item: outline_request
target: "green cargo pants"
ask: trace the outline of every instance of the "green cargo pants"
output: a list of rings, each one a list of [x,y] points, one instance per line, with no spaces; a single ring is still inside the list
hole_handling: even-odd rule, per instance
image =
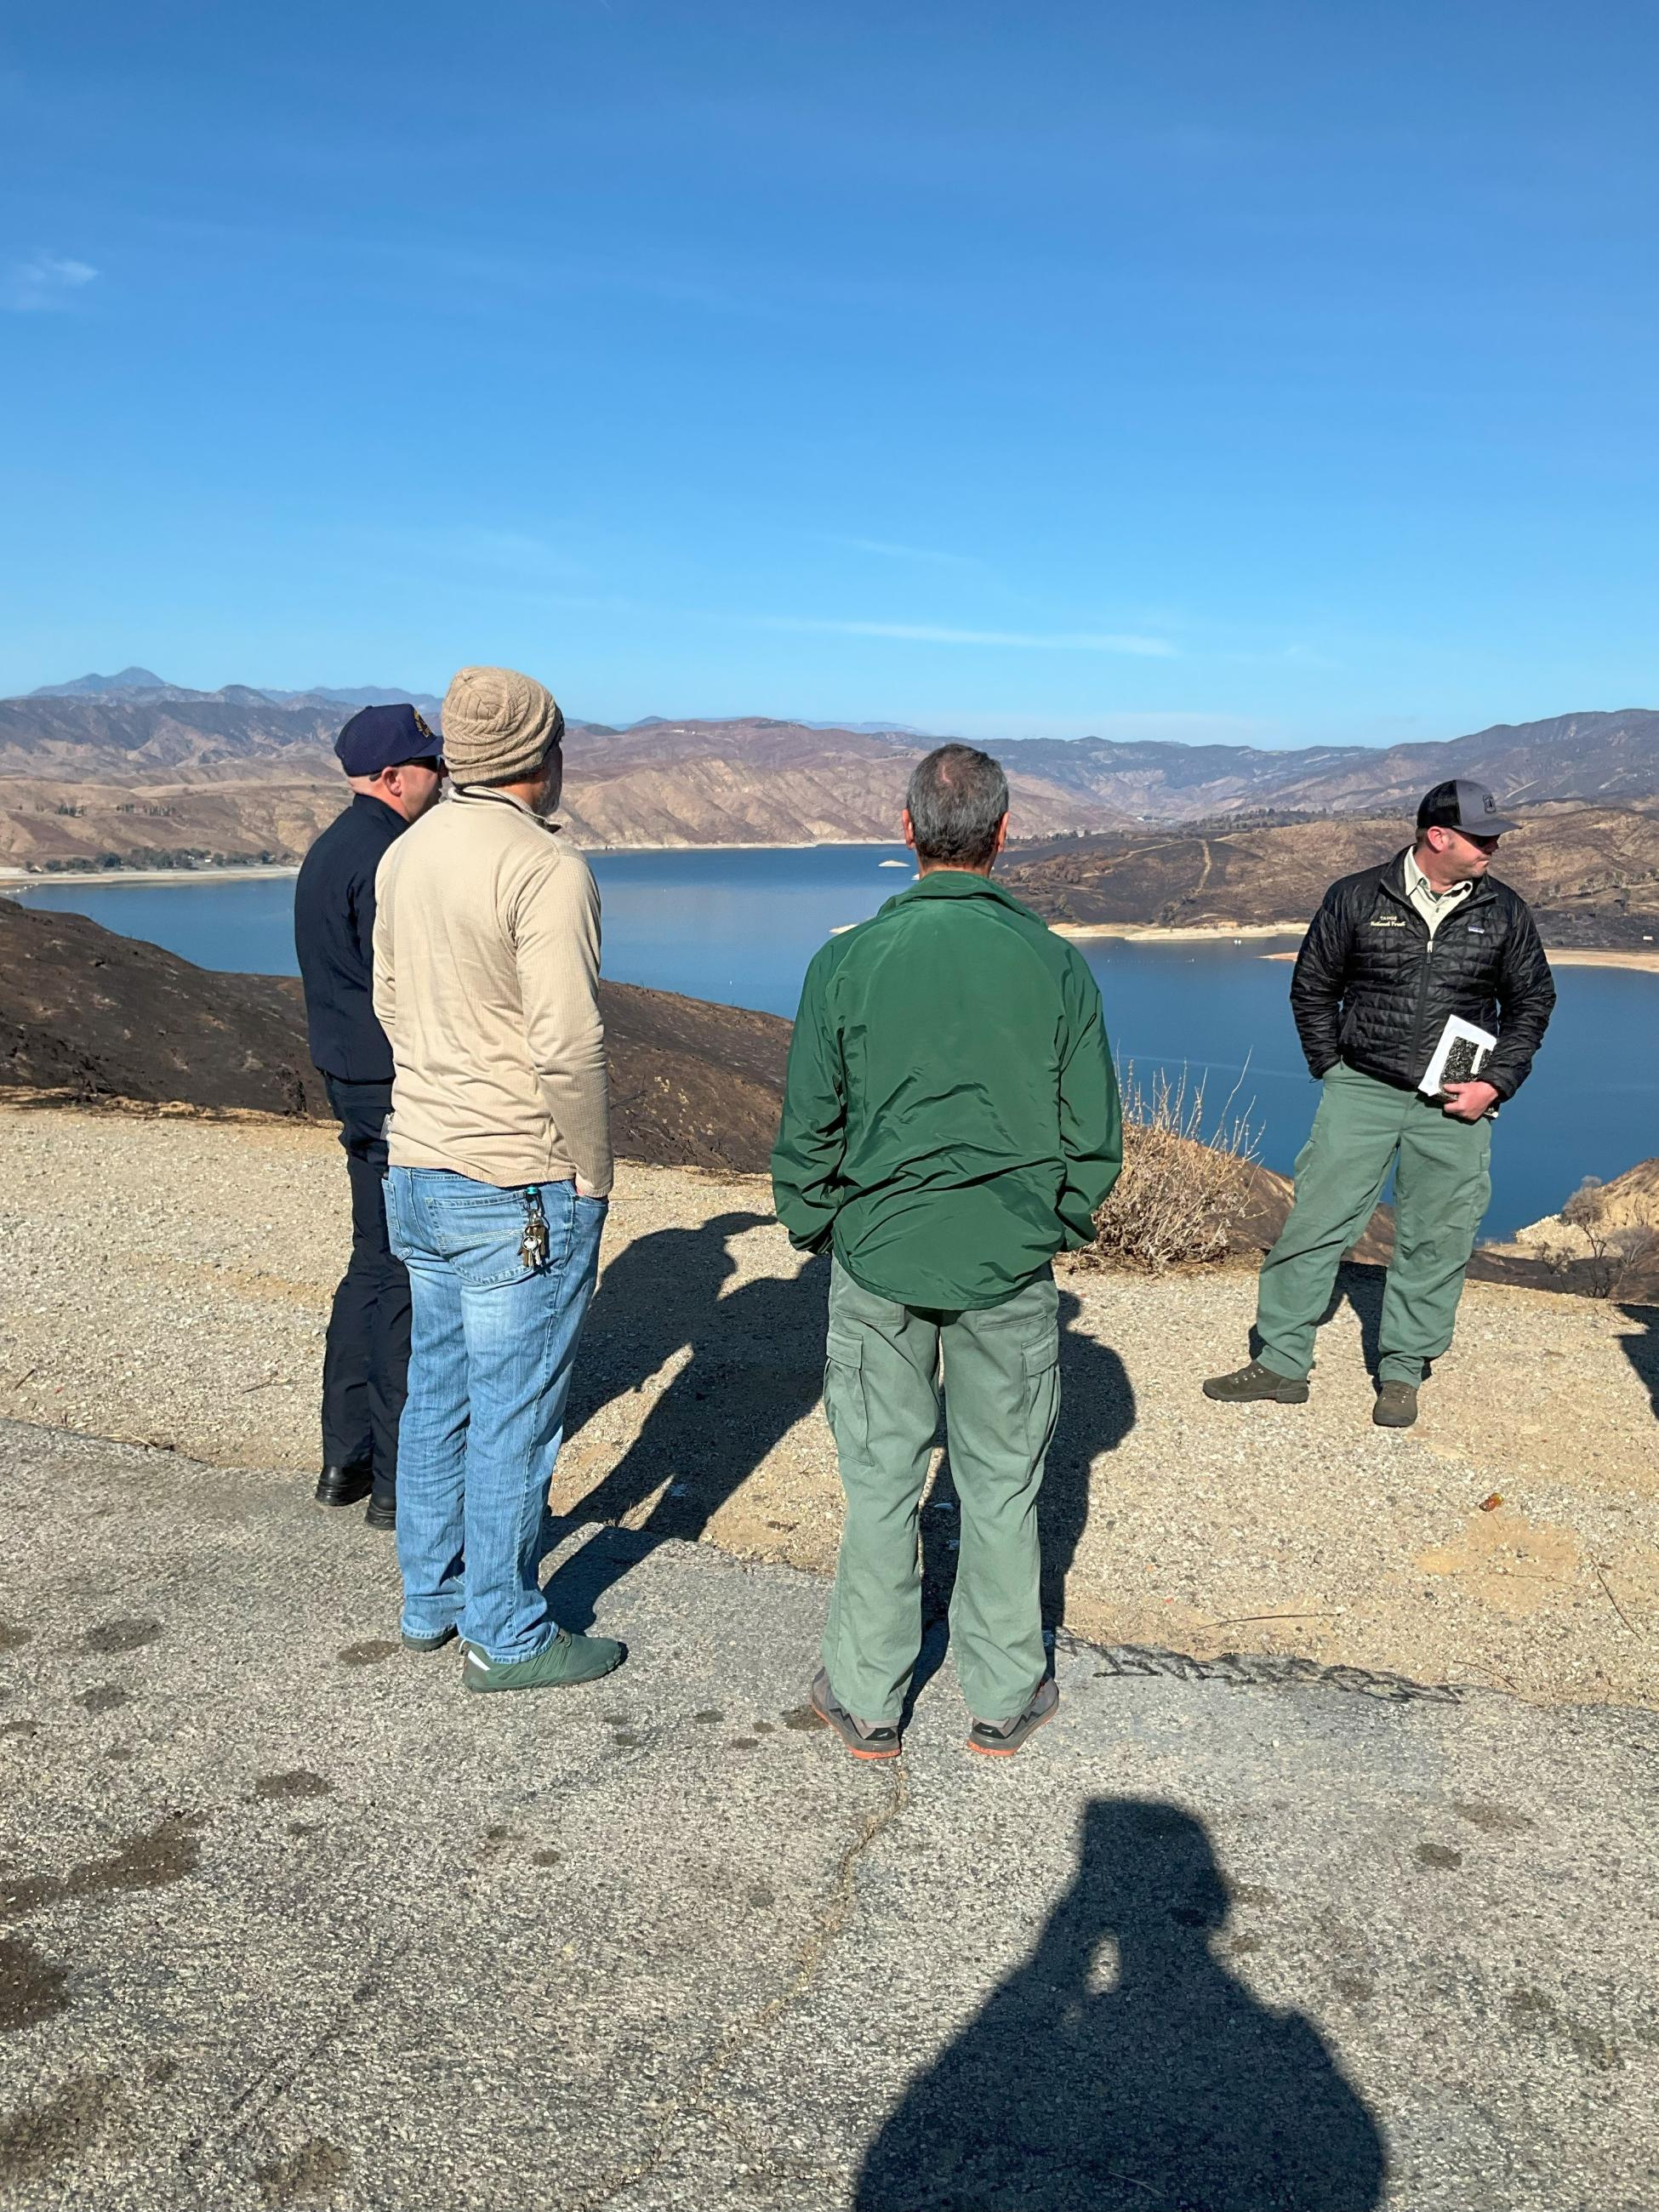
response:
[[[823,1648],[824,1664],[837,1701],[866,1723],[896,1724],[921,1645],[919,1513],[939,1413],[942,1357],[951,1463],[960,1512],[959,1547],[950,1619],[951,1648],[962,1690],[975,1718],[1004,1725],[1022,1712],[1048,1670],[1040,1614],[1037,1500],[1059,1407],[1057,1290],[1048,1272],[997,1307],[959,1312],[908,1308],[863,1291],[836,1261],[830,1285],[824,1400],[846,1496],[846,1516]]]
[[[1296,1163],[1294,1203],[1280,1237],[1262,1264],[1256,1316],[1262,1364],[1280,1376],[1304,1380],[1313,1365],[1316,1332],[1344,1255],[1364,1233],[1392,1166],[1395,1174],[1395,1240],[1381,1314],[1378,1380],[1419,1384],[1427,1363],[1443,1357],[1451,1342],[1465,1271],[1490,1195],[1491,1121],[1461,1121],[1416,1091],[1402,1091],[1340,1064],[1327,1073],[1310,1135]]]

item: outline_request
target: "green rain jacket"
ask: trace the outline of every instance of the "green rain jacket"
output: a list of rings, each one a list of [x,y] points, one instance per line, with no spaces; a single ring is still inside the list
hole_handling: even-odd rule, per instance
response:
[[[1060,1249],[1084,1247],[1122,1163],[1120,1102],[1095,979],[1079,953],[990,879],[963,870],[935,870],[886,903],[872,920],[830,940],[809,966],[790,1050],[781,1126],[771,1163],[776,1212],[797,1248],[833,1251],[861,1288],[906,1305],[951,1311],[995,1306],[1031,1281]]]

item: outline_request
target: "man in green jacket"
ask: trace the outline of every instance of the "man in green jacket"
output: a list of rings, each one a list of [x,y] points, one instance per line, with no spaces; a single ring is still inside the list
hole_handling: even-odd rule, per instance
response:
[[[922,1639],[918,1515],[939,1416],[941,1360],[961,1534],[950,1630],[976,1751],[1010,1755],[1056,1708],[1040,1621],[1036,1502],[1059,1407],[1057,1296],[1049,1264],[1056,1249],[1084,1247],[1121,1164],[1121,1108],[1095,981],[1079,954],[989,879],[1007,832],[1008,787],[995,760],[954,744],[930,753],[912,775],[902,828],[918,858],[919,879],[867,922],[830,940],[810,965],[791,1046],[782,1122],[772,1163],[776,1210],[797,1249],[833,1251],[824,1396],[848,1504],[814,1707],[859,1758],[896,1757],[902,1709]]]

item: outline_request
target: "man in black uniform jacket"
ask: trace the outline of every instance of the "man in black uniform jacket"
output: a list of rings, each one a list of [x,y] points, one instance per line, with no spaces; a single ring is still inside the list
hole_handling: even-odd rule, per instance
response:
[[[295,941],[307,1002],[310,1049],[339,1121],[351,1189],[352,1251],[335,1295],[325,1350],[322,1407],[323,1468],[315,1495],[319,1504],[343,1507],[371,1495],[366,1521],[380,1529],[394,1528],[397,1440],[409,1360],[410,1301],[407,1272],[389,1249],[383,1194],[388,1153],[383,1131],[391,1107],[393,1067],[389,1043],[372,1007],[372,958],[376,869],[394,839],[440,798],[443,773],[439,741],[412,705],[366,707],[344,725],[335,747],[354,794],[350,805],[314,842],[300,869],[295,894]]]
[[[1387,863],[1342,878],[1330,887],[1299,951],[1290,994],[1304,1055],[1322,1093],[1309,1140],[1296,1162],[1294,1205],[1258,1279],[1258,1358],[1202,1385],[1207,1396],[1225,1402],[1306,1402],[1316,1335],[1342,1257],[1364,1231],[1391,1170],[1395,1176],[1395,1242],[1381,1310],[1374,1423],[1385,1428],[1408,1427],[1418,1419],[1418,1389],[1450,1345],[1466,1269],[1489,1196],[1492,1115],[1525,1081],[1556,1000],[1548,963],[1528,908],[1517,892],[1487,872],[1501,837],[1517,826],[1498,814],[1494,795],[1477,781],[1455,778],[1434,786],[1419,805],[1415,842]],[[1497,1039],[1480,1072],[1443,1080],[1433,1097],[1421,1091],[1439,1039],[1454,1017]]]

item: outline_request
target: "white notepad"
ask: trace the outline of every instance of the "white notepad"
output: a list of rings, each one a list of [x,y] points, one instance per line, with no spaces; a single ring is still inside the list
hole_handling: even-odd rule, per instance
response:
[[[1449,1084],[1478,1079],[1498,1039],[1492,1033],[1458,1017],[1449,1017],[1419,1086],[1420,1092],[1437,1097]]]

